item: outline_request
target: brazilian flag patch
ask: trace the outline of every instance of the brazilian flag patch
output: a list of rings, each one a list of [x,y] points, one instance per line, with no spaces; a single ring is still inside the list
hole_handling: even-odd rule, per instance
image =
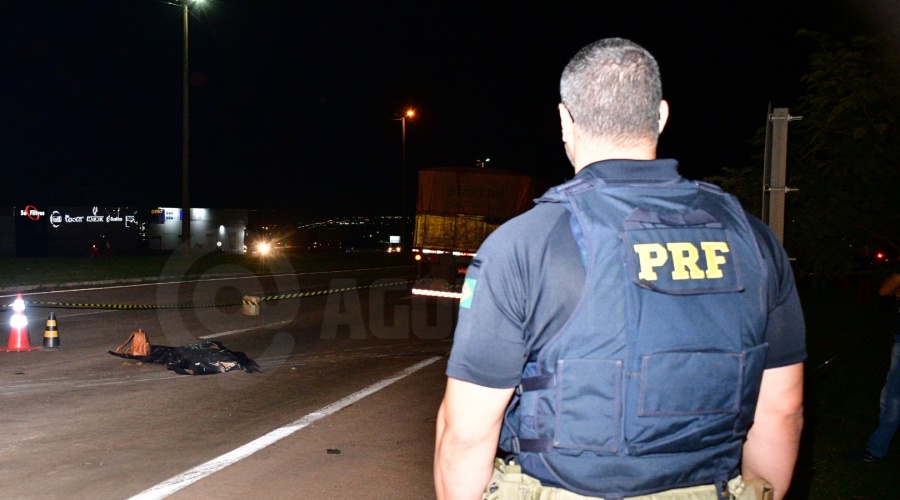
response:
[[[476,283],[476,279],[465,278],[462,289],[461,294],[460,303],[460,307],[463,308],[470,309],[474,293]]]

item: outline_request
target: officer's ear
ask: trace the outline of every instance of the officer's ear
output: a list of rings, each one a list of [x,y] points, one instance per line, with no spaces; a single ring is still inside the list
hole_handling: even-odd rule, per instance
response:
[[[668,104],[666,100],[661,100],[659,107],[659,133],[662,133],[667,122],[669,114],[669,108]]]
[[[567,143],[572,142],[574,138],[573,136],[574,120],[571,114],[567,108],[563,103],[559,103],[558,108],[560,119],[562,135],[562,142]]]

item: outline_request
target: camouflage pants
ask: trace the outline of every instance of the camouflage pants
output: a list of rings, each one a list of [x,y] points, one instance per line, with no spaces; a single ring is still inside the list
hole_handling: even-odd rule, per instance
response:
[[[521,472],[521,468],[515,464],[507,464],[499,457],[495,462],[495,466],[492,478],[482,498],[484,500],[604,500],[598,497],[589,497],[570,492],[564,489],[542,485],[538,480]],[[702,485],[688,488],[681,488],[627,498],[626,500],[718,500],[715,485]],[[728,483],[731,500],[771,500],[773,492],[770,485],[763,480],[743,481],[739,475]]]

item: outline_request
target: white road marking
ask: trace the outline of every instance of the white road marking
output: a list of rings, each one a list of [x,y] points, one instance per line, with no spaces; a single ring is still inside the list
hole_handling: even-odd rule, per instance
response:
[[[122,310],[102,310],[98,311],[86,312],[81,313],[69,314],[57,314],[56,317],[58,319],[70,318],[82,316],[111,313],[120,311]],[[35,309],[39,308],[46,309],[58,309],[51,306],[33,306],[33,305],[28,308],[31,309]],[[0,311],[0,314],[7,311],[3,310],[5,311]],[[40,321],[35,319],[34,321]]]
[[[382,270],[399,269],[406,266],[396,266],[388,268],[365,268],[341,270],[307,272],[274,274],[272,275],[241,275],[191,280],[156,282],[150,282],[122,285],[117,285],[99,286],[87,288],[45,291],[43,292],[28,292],[21,295],[28,296],[90,291],[153,286],[208,282],[230,280],[270,278],[288,276],[303,276],[322,275]],[[0,295],[0,299],[10,297],[16,297],[17,293],[16,294]]]
[[[101,310],[103,311],[86,312],[73,314],[57,315],[57,319],[64,318],[70,318],[82,316],[111,313],[115,312],[119,312],[121,310]]]
[[[271,432],[234,450],[171,478],[130,498],[132,499],[162,499],[200,480],[261,450],[325,417],[329,416],[346,407],[441,359],[441,357],[432,357],[408,368],[389,378],[385,379],[307,415],[289,424]]]
[[[208,339],[230,335],[258,329],[277,326],[289,323],[294,320],[287,320],[278,322],[246,328],[233,330],[201,336],[198,338],[203,339]]]

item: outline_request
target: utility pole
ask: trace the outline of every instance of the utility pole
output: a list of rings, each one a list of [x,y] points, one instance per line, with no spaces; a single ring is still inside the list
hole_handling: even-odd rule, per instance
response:
[[[190,252],[191,232],[190,224],[191,224],[189,196],[189,73],[188,26],[189,12],[187,0],[182,0],[183,9],[183,131],[182,172],[182,253],[187,256]]]
[[[408,251],[409,247],[406,234],[407,220],[407,196],[406,179],[407,175],[406,170],[406,120],[415,117],[415,109],[409,108],[400,116],[402,139],[402,156],[401,160],[402,164],[401,194],[400,198],[401,202],[401,223],[400,242],[402,251]]]
[[[762,217],[782,244],[784,239],[785,199],[786,193],[797,190],[786,187],[786,168],[788,125],[790,121],[801,120],[802,116],[790,116],[788,108],[777,108],[773,111],[770,104],[767,121],[764,167]]]

